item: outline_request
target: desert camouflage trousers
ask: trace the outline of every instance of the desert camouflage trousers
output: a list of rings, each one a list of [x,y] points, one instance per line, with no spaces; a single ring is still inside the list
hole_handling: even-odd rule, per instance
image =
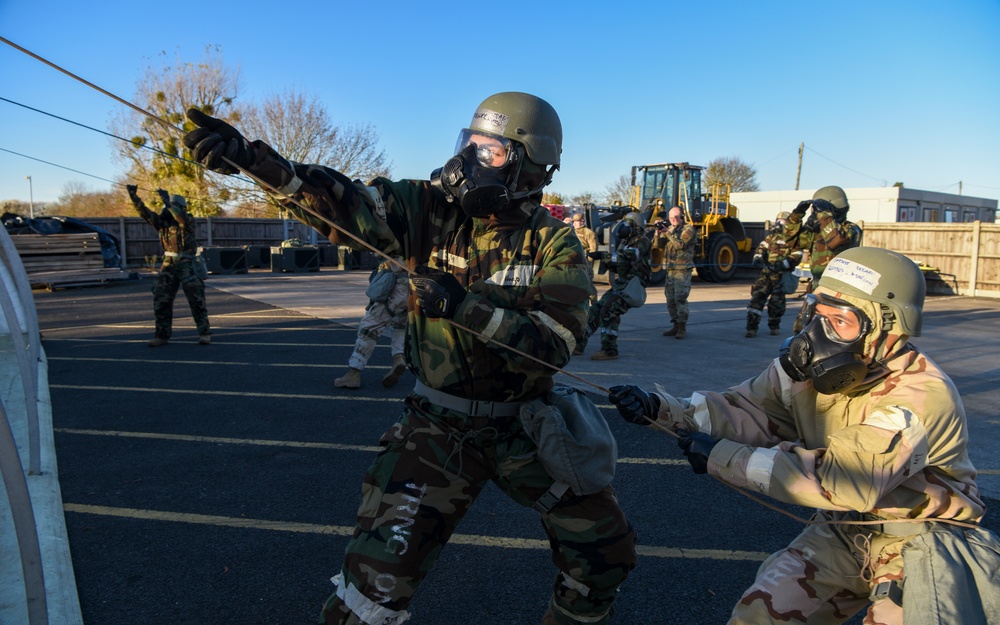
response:
[[[409,602],[468,509],[486,485],[491,481],[519,505],[531,507],[554,483],[535,456],[537,448],[524,433],[517,417],[474,418],[435,406],[419,395],[407,397],[401,418],[381,438],[382,449],[365,475],[355,532],[346,549],[342,572],[333,579],[337,587],[324,606],[322,617],[327,624],[352,625],[398,624],[407,620]],[[584,623],[603,625],[609,621],[617,591],[636,563],[635,536],[610,486],[593,495],[576,496],[569,490],[541,519],[558,570],[551,605],[558,624]],[[538,615],[525,615],[525,622],[538,622],[544,609],[540,606]],[[484,623],[495,606],[483,606]]]
[[[686,324],[689,316],[689,310],[688,301],[691,289],[692,274],[690,270],[685,271],[668,271],[665,280],[665,295],[670,319],[672,324]]]
[[[764,270],[751,287],[751,296],[747,312],[747,330],[754,330],[758,328],[766,302],[768,315],[768,327],[774,329],[780,328],[780,321],[786,310],[786,299],[784,290],[782,286],[782,273]]]
[[[365,315],[360,321],[354,349],[347,364],[351,368],[359,370],[364,369],[374,350],[378,339],[386,328],[390,328],[390,349],[392,355],[403,354],[405,345],[405,334],[407,319],[407,311],[405,307],[398,311],[392,312],[384,302],[374,302],[370,306]]]
[[[155,324],[155,337],[169,339],[172,331],[173,307],[178,289],[182,288],[188,301],[199,335],[211,335],[205,295],[205,283],[195,273],[194,263],[190,259],[162,264],[157,279],[152,289]]]
[[[733,625],[796,624],[822,625],[843,623],[867,607],[864,625],[903,625],[903,608],[888,598],[871,599],[872,590],[881,582],[903,579],[902,547],[913,537],[892,535],[875,531],[869,526],[809,525],[788,547],[768,557],[758,570],[755,582],[744,594],[734,609],[729,623]],[[893,533],[908,533],[915,526],[903,524],[887,524]],[[819,512],[814,520],[845,518],[845,513]]]

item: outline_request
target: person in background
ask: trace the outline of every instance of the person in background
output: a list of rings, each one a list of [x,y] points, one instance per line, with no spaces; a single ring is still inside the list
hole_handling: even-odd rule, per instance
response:
[[[185,199],[179,195],[170,195],[163,189],[156,190],[164,205],[159,214],[148,209],[137,193],[137,186],[129,184],[126,188],[133,205],[138,214],[157,231],[163,250],[164,257],[153,289],[153,304],[155,323],[154,338],[147,344],[151,347],[159,347],[168,343],[172,333],[173,305],[178,288],[182,288],[188,301],[199,335],[199,345],[211,344],[211,331],[205,296],[204,278],[197,264],[197,241],[195,235],[195,220],[187,212]]]
[[[406,370],[404,350],[406,323],[407,319],[409,282],[405,267],[400,258],[399,263],[383,262],[372,274],[367,292],[369,302],[364,316],[359,323],[356,342],[348,363],[348,370],[345,375],[334,380],[334,386],[338,388],[356,389],[361,387],[361,374],[373,352],[378,339],[386,328],[390,328],[390,346],[392,361],[389,372],[382,378],[382,385],[387,388],[393,387]]]
[[[771,335],[779,335],[781,321],[786,309],[786,296],[784,281],[786,277],[802,259],[803,251],[789,245],[784,232],[785,224],[789,216],[789,212],[782,212],[777,215],[775,224],[758,246],[753,257],[753,266],[760,268],[761,273],[751,288],[751,298],[747,309],[746,338],[752,338],[756,336],[765,304],[767,305],[768,325]]]
[[[689,316],[688,301],[691,289],[692,272],[694,267],[694,256],[698,238],[697,232],[693,226],[685,223],[682,208],[675,206],[668,211],[669,224],[658,223],[655,236],[656,244],[663,248],[666,274],[664,291],[672,327],[663,332],[663,336],[681,339],[686,338],[686,327]]]
[[[577,213],[572,218],[572,224],[576,233],[582,244],[585,252],[589,254],[598,251],[598,244],[596,234],[594,231],[586,226],[583,213]]]

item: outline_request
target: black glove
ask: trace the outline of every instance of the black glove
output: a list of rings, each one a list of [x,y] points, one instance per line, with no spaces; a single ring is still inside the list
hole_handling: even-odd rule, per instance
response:
[[[137,185],[132,184],[128,184],[126,187],[127,192],[130,198],[137,198],[137,189],[138,189]]]
[[[597,251],[593,252],[588,252],[587,255],[588,259],[595,261],[599,261],[603,259],[603,252]]]
[[[699,431],[695,432],[690,432],[684,429],[678,429],[677,433],[680,437],[678,440],[678,444],[692,467],[694,473],[699,474],[707,473],[708,460],[709,456],[717,441],[707,434]]]
[[[417,298],[417,302],[426,317],[435,318],[452,318],[467,295],[467,291],[452,274],[429,269],[425,267],[418,267],[416,275],[410,275],[409,283]]]
[[[815,212],[828,212],[832,214],[836,209],[832,203],[826,200],[822,199],[816,199],[812,201]]]
[[[648,425],[650,421],[656,420],[660,404],[659,396],[652,395],[635,385],[619,385],[609,388],[609,399],[616,407],[625,421],[640,425]]]
[[[255,152],[250,143],[231,125],[221,120],[211,117],[193,107],[187,110],[187,118],[199,127],[184,135],[183,140],[184,145],[191,150],[194,159],[210,170],[226,174],[233,174],[239,171],[223,160],[223,156],[243,168],[250,168],[254,162]]]
[[[165,205],[168,206],[170,205],[170,196],[168,192],[162,189],[157,189],[157,193]]]
[[[761,268],[764,264],[763,257],[759,254],[755,254],[752,261],[752,266],[755,268]]]
[[[812,204],[813,200],[802,200],[795,208],[792,212],[801,215],[805,215],[809,208]]]

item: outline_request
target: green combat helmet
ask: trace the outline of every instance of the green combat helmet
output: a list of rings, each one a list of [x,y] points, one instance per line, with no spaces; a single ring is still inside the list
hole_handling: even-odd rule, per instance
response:
[[[547,102],[530,94],[518,92],[504,92],[490,96],[481,103],[475,112],[469,128],[501,136],[524,145],[528,158],[536,164],[559,166],[562,146],[562,129],[560,120],[554,108]]]
[[[902,331],[909,336],[920,336],[922,325],[922,310],[926,289],[925,279],[917,265],[904,255],[885,249],[870,247],[859,247],[846,250],[829,262],[822,275],[821,282],[822,287],[876,303],[892,312]]]
[[[849,207],[847,196],[843,189],[838,186],[826,186],[816,191],[813,196],[814,200],[819,199],[824,200],[832,204],[835,209],[832,214],[837,221],[843,221],[846,217]]]

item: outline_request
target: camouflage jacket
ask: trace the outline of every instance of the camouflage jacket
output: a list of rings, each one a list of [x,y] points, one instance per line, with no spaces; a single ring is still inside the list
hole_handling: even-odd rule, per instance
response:
[[[137,198],[133,202],[134,207],[139,215],[148,223],[157,230],[162,247],[165,252],[189,254],[192,259],[197,252],[197,243],[195,235],[195,220],[185,211],[169,205],[168,209],[174,218],[173,222],[161,218],[159,214],[148,209],[141,199]],[[181,259],[165,257],[164,263],[177,262]]]
[[[469,290],[453,321],[480,334],[470,332],[445,319],[424,317],[411,293],[407,327],[407,357],[416,378],[428,386],[464,398],[493,401],[519,401],[541,396],[553,386],[554,367],[563,367],[569,360],[577,341],[584,337],[590,297],[594,291],[583,249],[572,228],[555,218],[535,200],[524,200],[513,211],[521,216],[509,222],[468,218],[456,204],[450,203],[428,181],[375,179],[366,186],[326,167],[293,163],[297,180],[281,188],[309,208],[310,213],[286,199],[282,204],[295,216],[337,244],[358,245],[312,213],[320,214],[386,254],[402,256],[411,270],[421,265],[451,273]],[[259,172],[276,179],[274,166],[258,155]],[[537,361],[503,347],[507,345],[529,355]]]
[[[755,251],[755,257],[760,256],[763,262],[762,272],[772,273],[790,271],[802,261],[803,251],[790,244],[783,231],[779,232],[772,231],[761,241]]]
[[[671,227],[665,230],[657,231],[656,235],[656,244],[664,248],[664,263],[667,271],[692,271],[694,264],[695,247],[698,239],[697,232],[693,226],[688,223],[678,227]]]
[[[650,242],[643,233],[640,232],[628,239],[619,243],[612,260],[608,263],[610,268],[615,272],[615,279],[612,287],[620,289],[625,287],[633,276],[637,276],[643,287],[646,287],[651,276],[650,257]]]
[[[803,216],[793,211],[785,225],[785,236],[789,242],[795,242],[797,248],[809,253],[810,272],[819,275],[830,261],[844,250],[861,246],[863,234],[859,226],[849,221],[837,222],[829,212],[819,212],[817,216],[820,226],[820,232],[807,231],[803,227]]]
[[[984,513],[967,448],[969,432],[961,399],[952,381],[936,364],[910,344],[886,363],[887,370],[850,395],[820,395],[809,382],[792,382],[776,359],[762,374],[722,393],[699,392],[681,401],[661,392],[661,407],[657,422],[705,432],[718,440],[709,457],[709,473],[726,482],[792,504],[828,510],[869,512],[881,518],[938,518],[977,522]]]
[[[580,240],[585,253],[594,252],[598,251],[598,246],[596,234],[594,231],[586,227],[574,228],[574,230]]]

